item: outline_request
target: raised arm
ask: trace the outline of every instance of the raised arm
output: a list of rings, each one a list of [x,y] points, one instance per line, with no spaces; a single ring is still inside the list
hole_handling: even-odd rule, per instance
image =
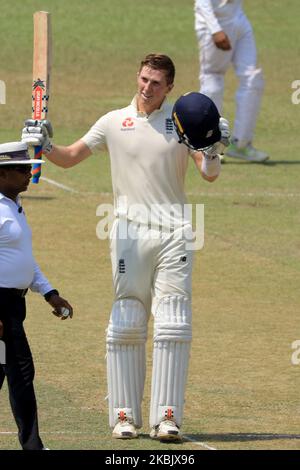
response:
[[[51,122],[46,120],[40,121],[29,119],[25,122],[25,126],[22,131],[22,142],[35,146],[41,146],[43,154],[53,163],[64,168],[69,168],[79,163],[91,155],[92,153],[88,146],[81,139],[68,146],[61,146],[52,144],[50,139],[53,135],[53,132]]]
[[[52,145],[51,151],[44,154],[50,161],[58,166],[65,168],[69,168],[74,166],[84,160],[92,154],[91,150],[89,148],[82,140],[79,140],[74,143],[68,146],[64,146]]]

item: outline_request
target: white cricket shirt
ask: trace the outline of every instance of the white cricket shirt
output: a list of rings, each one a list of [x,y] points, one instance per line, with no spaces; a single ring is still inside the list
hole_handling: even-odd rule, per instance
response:
[[[29,288],[34,291],[41,293],[43,295],[53,289],[51,285],[40,270],[34,259],[32,251],[32,235],[23,210],[19,213],[19,199],[17,205],[14,201],[0,193],[0,287],[24,289]]]
[[[110,155],[112,181],[114,196],[115,212],[116,216],[122,216],[139,223],[151,223],[160,226],[181,226],[189,221],[187,216],[184,212],[184,205],[186,201],[184,190],[184,180],[188,164],[189,154],[187,147],[178,143],[178,138],[171,117],[172,105],[164,101],[160,109],[156,110],[148,116],[137,111],[136,96],[129,106],[108,113],[99,119],[82,138],[91,151],[107,149]]]
[[[232,23],[238,14],[243,14],[242,5],[242,0],[195,0],[195,27],[196,31],[201,29],[205,27],[209,29],[210,33],[213,34],[222,30],[222,25]]]

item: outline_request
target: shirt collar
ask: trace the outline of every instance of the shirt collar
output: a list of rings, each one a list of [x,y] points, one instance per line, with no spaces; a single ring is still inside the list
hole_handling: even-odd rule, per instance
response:
[[[137,115],[137,116],[142,117],[146,117],[148,118],[153,116],[164,111],[167,105],[167,102],[166,97],[164,100],[161,105],[159,109],[155,109],[150,115],[148,115],[139,111],[138,112],[137,103],[137,95],[138,97],[137,93],[133,98],[131,102],[131,106],[134,108]]]
[[[0,200],[5,199],[15,204],[15,201],[14,201],[11,199],[7,197],[2,193],[0,191]],[[18,204],[16,205],[20,205],[21,199],[20,201],[20,197],[18,194],[16,202]]]

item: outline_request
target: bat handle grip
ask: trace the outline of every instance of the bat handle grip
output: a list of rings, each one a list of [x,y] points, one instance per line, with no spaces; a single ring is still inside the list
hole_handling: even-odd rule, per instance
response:
[[[33,164],[32,171],[32,183],[38,184],[40,176],[41,176],[41,164],[35,163],[37,164]],[[34,149],[34,153],[35,159],[41,159],[42,157],[42,146],[35,146]]]

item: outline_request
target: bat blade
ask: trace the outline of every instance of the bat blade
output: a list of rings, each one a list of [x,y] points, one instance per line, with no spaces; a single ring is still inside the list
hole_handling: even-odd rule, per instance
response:
[[[51,22],[51,17],[50,13],[42,11],[34,12],[34,32],[33,55],[33,71],[32,94],[32,118],[36,120],[42,120],[47,118],[50,87],[50,76],[52,61],[52,45]],[[41,172],[41,164],[34,164],[32,171],[32,183],[38,183]],[[42,155],[42,148],[39,146],[34,147],[35,157],[41,159]]]

